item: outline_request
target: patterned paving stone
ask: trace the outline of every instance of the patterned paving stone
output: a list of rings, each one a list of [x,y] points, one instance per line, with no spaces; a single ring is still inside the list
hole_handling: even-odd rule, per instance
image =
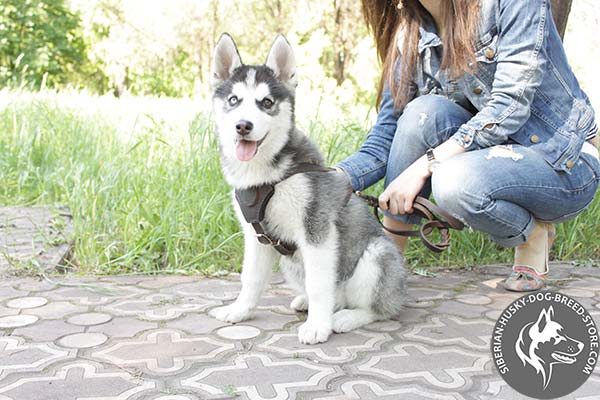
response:
[[[73,325],[88,326],[98,325],[103,324],[111,320],[111,315],[104,313],[83,313],[85,314],[74,315],[67,319],[67,322]]]
[[[16,268],[16,265],[34,260],[39,267],[44,270],[54,270],[61,263],[72,246],[69,242],[72,229],[72,219],[69,211],[37,206],[39,207],[0,207],[0,274],[5,274]]]
[[[93,288],[67,287],[60,288],[50,293],[53,300],[59,300],[68,301],[81,306],[95,306],[107,304],[120,299],[124,299],[138,297],[148,294],[148,291],[137,288],[132,286],[128,287],[121,287],[113,285],[102,286],[102,291]]]
[[[19,314],[20,311],[21,310],[8,308],[0,305],[0,316],[6,316]]]
[[[205,314],[196,313],[192,313],[175,320],[169,322],[169,327],[185,331],[190,334],[208,334],[219,328],[230,325],[229,323],[217,320]]]
[[[428,309],[424,309],[412,308],[404,307],[397,316],[396,316],[391,319],[400,323],[400,325],[418,322],[422,320],[432,312]]]
[[[155,293],[144,297],[140,299],[131,299],[123,300],[104,306],[99,307],[98,310],[120,316],[136,316],[139,318],[150,321],[164,321],[177,318],[186,313],[201,311],[211,306],[220,305],[219,302],[208,300],[198,297],[181,297],[164,293]]]
[[[517,293],[510,292],[503,290],[501,291],[492,291],[485,295],[489,298],[490,302],[487,306],[493,309],[502,311],[508,306],[515,300],[521,296]]]
[[[113,345],[103,350],[93,352],[92,357],[99,359],[106,360],[121,366],[135,366],[152,374],[168,374],[182,370],[192,362],[205,361],[211,361],[220,354],[234,349],[236,345],[206,336],[186,336],[175,330],[159,330],[147,333],[138,339],[120,341]]]
[[[488,296],[484,295],[470,294],[464,294],[456,297],[456,300],[462,303],[472,305],[486,305],[491,303],[491,301]]]
[[[432,316],[428,322],[414,326],[410,331],[402,333],[400,336],[401,341],[408,341],[425,343],[437,346],[458,345],[468,350],[472,349],[484,352],[489,349],[494,323],[484,319],[480,319],[472,320],[454,316]]]
[[[102,333],[110,337],[120,338],[125,337],[132,337],[145,330],[153,329],[158,327],[158,323],[154,322],[141,321],[137,319],[129,317],[114,317],[110,322],[99,325],[88,327],[87,332],[95,332]]]
[[[405,400],[423,400],[427,399],[436,400],[455,400],[462,399],[461,395],[449,393],[437,393],[415,385],[404,385],[400,388],[387,388],[384,384],[370,380],[367,378],[347,381],[342,384],[336,392],[336,394],[316,395],[319,397],[306,397],[315,400],[396,400],[400,399]]]
[[[489,319],[494,322],[498,320],[503,312],[502,310],[493,310],[485,313],[485,317]]]
[[[292,323],[299,322],[299,316],[306,316],[305,313],[294,313],[289,315],[285,315],[267,310],[258,309],[252,312],[252,317],[249,321],[252,325],[263,330],[280,330]]]
[[[88,363],[79,362],[61,367],[54,373],[21,378],[9,384],[0,384],[0,400],[79,400],[87,398],[93,398],[105,400],[122,400],[155,387],[155,382],[140,380],[123,371],[116,371],[105,372],[95,365]]]
[[[0,381],[9,373],[40,372],[49,365],[55,362],[72,359],[75,357],[75,353],[70,350],[60,349],[51,344],[37,344],[27,343],[24,339],[17,336],[11,336],[9,337],[0,337]]]
[[[99,333],[78,333],[65,336],[58,340],[58,344],[63,347],[81,349],[95,347],[104,343],[109,339],[106,335]]]
[[[12,334],[16,335],[23,336],[35,342],[53,342],[63,336],[75,333],[82,333],[84,329],[83,327],[71,325],[62,320],[56,319],[58,320],[44,320],[32,325],[22,328],[15,329]]]
[[[68,302],[52,302],[44,306],[32,309],[24,310],[24,313],[34,315],[44,319],[55,319],[67,317],[72,314],[85,312],[89,309],[87,307],[79,306],[74,305]]]
[[[432,271],[437,275],[434,277],[425,277],[416,275],[409,276],[408,281],[409,287],[428,287],[446,291],[453,292],[458,288],[460,288],[471,282],[478,282],[484,280],[472,272],[462,271],[441,270],[432,267]],[[505,268],[505,270],[509,272],[510,270]]]
[[[479,394],[472,394],[472,398],[476,398],[482,400],[526,400],[531,399],[531,397],[525,396],[514,390],[500,378],[497,378],[485,384],[488,386]],[[600,397],[599,393],[600,387],[600,377],[596,376],[591,376],[581,387],[569,395],[560,398],[564,400],[596,400]]]
[[[247,399],[273,399],[280,400],[296,398],[295,394],[301,389],[323,390],[328,380],[339,374],[337,367],[316,364],[301,360],[277,360],[268,355],[259,353],[251,353],[237,356],[234,360],[226,364],[207,368],[192,376],[181,381],[182,387],[191,388],[207,395],[221,395],[226,394],[227,389],[241,395]]]
[[[169,293],[184,296],[200,296],[207,299],[223,301],[234,300],[237,296],[241,287],[239,280],[234,282],[233,281],[212,279],[205,279],[203,280],[181,284],[164,289],[161,290],[161,293]]]
[[[258,349],[275,352],[282,357],[298,357],[307,358],[314,361],[339,364],[351,361],[357,358],[359,354],[378,351],[384,343],[392,341],[391,335],[384,333],[379,333],[362,330],[357,330],[342,334],[333,334],[327,342],[315,345],[305,345],[298,342],[297,333],[295,330],[291,333],[275,333],[271,335],[264,341],[256,345]]]
[[[39,318],[35,316],[25,315],[10,315],[8,316],[0,317],[0,328],[13,328],[25,326],[30,325],[36,322]]]
[[[271,289],[263,296],[261,298],[258,305],[258,309],[263,310],[274,311],[281,314],[295,315],[297,311],[290,309],[290,304],[295,296],[293,291],[289,290],[283,290]]]
[[[41,297],[21,297],[23,298],[18,298],[11,300],[6,303],[7,307],[17,309],[26,309],[40,307],[48,303],[48,299]]]
[[[158,289],[196,280],[198,278],[183,276],[179,276],[171,275],[169,276],[160,276],[147,278],[140,282],[137,286],[149,289]]]
[[[0,280],[0,320],[11,325],[0,329],[0,400],[46,399],[61,400],[97,398],[126,400],[323,399],[463,399],[470,400],[519,398],[517,393],[503,384],[491,361],[489,342],[493,325],[502,310],[520,295],[506,292],[497,285],[509,270],[508,265],[457,272],[439,271],[435,278],[410,276],[408,305],[392,320],[374,323],[354,332],[332,335],[327,343],[311,346],[300,345],[297,338],[297,328],[308,314],[294,312],[288,307],[293,295],[277,275],[272,280],[251,319],[238,324],[228,324],[209,317],[206,311],[233,300],[240,290],[239,274],[223,279],[130,276],[91,278],[54,278],[60,285],[33,279]],[[578,299],[600,324],[600,268],[584,271],[560,266],[558,286]],[[600,371],[599,367],[588,382],[568,399],[596,399],[600,390]],[[47,303],[34,308],[24,308],[36,304],[35,298],[47,299]]]
[[[23,296],[27,295],[27,291],[17,290],[10,285],[5,285],[7,286],[0,286],[0,299],[7,298]]]
[[[420,301],[420,302],[450,298],[454,297],[453,292],[441,290],[433,288],[416,286],[412,287],[409,286],[407,293],[409,297],[414,301]]]
[[[469,318],[477,318],[481,316],[490,309],[486,306],[480,305],[473,305],[459,302],[455,300],[449,300],[439,303],[440,304],[432,309],[430,313],[438,315],[441,314],[456,315],[460,315]]]
[[[595,297],[596,293],[594,291],[590,290],[575,288],[567,288],[561,290],[561,293],[565,294],[572,297],[579,298],[591,298]]]
[[[129,285],[134,286],[143,281],[149,278],[144,275],[138,275],[134,274],[130,275],[124,274],[125,275],[120,275],[102,276],[98,278],[98,281],[103,282],[113,283],[119,285]]]
[[[485,365],[492,361],[486,353],[479,353],[451,347],[437,348],[416,343],[403,343],[393,347],[393,352],[387,354],[372,356],[365,362],[359,364],[356,368],[360,373],[393,380],[395,382],[416,380],[420,383],[438,389],[467,390],[472,384],[471,376],[485,373]]]
[[[27,279],[29,280],[23,280],[15,284],[15,288],[18,290],[28,292],[42,292],[52,290],[56,288],[56,285],[45,280]]]
[[[391,320],[384,321],[380,321],[372,323],[363,327],[362,329],[365,330],[379,332],[394,332],[402,328],[402,324],[397,321]]]
[[[245,325],[236,325],[234,326],[228,326],[217,330],[216,334],[221,337],[226,339],[235,340],[240,340],[251,339],[261,334],[260,330],[254,327]]]

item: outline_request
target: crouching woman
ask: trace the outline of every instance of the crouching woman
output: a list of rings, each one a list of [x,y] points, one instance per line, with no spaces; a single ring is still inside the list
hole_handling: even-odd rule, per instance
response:
[[[592,202],[600,179],[597,130],[594,112],[588,99],[570,68],[551,13],[549,0],[362,0],[366,20],[374,34],[379,57],[384,67],[379,90],[379,112],[377,120],[361,148],[336,166],[348,174],[355,190],[363,190],[385,177],[385,190],[379,198],[381,208],[385,210],[385,224],[394,229],[408,229],[420,219],[410,213],[415,196],[433,196],[438,204],[474,229],[488,233],[499,245],[516,248],[513,271],[503,284],[508,290],[525,291],[541,289],[548,271],[548,253],[554,239],[554,224],[574,218]],[[406,238],[395,238],[403,250]]]

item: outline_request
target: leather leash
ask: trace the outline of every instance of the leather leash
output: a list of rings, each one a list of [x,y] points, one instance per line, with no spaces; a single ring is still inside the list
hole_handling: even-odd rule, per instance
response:
[[[385,230],[395,235],[414,237],[419,236],[424,245],[433,252],[440,253],[448,248],[450,244],[450,229],[462,230],[465,227],[463,223],[450,215],[439,207],[428,200],[420,196],[416,198],[413,205],[414,213],[428,220],[420,226],[419,230],[394,230],[385,226],[379,217],[379,201],[377,197],[364,194],[357,190],[355,194],[360,198],[366,201],[373,208],[374,214],[378,221]],[[427,236],[431,234],[435,229],[439,230],[442,240],[438,243],[433,243]]]
[[[426,247],[432,251],[438,253],[446,250],[449,246],[450,236],[449,229],[463,230],[464,224],[428,200],[422,197],[417,197],[413,205],[416,214],[420,215],[429,221],[420,226],[420,230],[394,230],[386,227],[379,218],[379,202],[377,197],[366,195],[356,190],[355,195],[367,202],[373,208],[374,214],[378,221],[385,230],[395,235],[415,237],[419,236]],[[254,228],[257,239],[260,243],[273,246],[281,254],[287,256],[292,255],[297,249],[295,244],[282,241],[267,232],[263,224],[264,216],[267,205],[274,193],[277,182],[248,188],[235,190],[235,197],[246,220]],[[284,180],[296,174],[308,172],[327,172],[335,170],[316,164],[302,163],[297,166],[288,173]],[[426,237],[436,229],[440,231],[442,240],[438,243],[434,243]],[[352,193],[350,189],[348,196]]]

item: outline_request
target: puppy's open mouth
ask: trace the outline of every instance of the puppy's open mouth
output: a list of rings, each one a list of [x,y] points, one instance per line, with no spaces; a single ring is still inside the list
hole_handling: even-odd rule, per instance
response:
[[[562,352],[553,352],[552,355],[553,358],[558,361],[565,364],[572,364],[576,362],[576,358],[575,358],[570,355],[566,354]]]
[[[241,161],[249,161],[256,155],[258,148],[262,143],[265,139],[268,134],[268,131],[263,138],[257,141],[254,141],[242,139],[236,139],[235,146],[236,153],[236,157]]]

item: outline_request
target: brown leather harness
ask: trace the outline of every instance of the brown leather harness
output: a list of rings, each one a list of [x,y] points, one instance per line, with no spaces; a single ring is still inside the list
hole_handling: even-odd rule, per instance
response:
[[[294,243],[284,242],[267,232],[263,224],[266,208],[275,191],[275,185],[296,174],[310,172],[330,172],[336,169],[308,163],[301,163],[290,172],[279,182],[235,190],[235,195],[245,220],[252,225],[259,243],[272,246],[281,254],[285,256],[293,255],[298,248]],[[393,230],[386,227],[379,218],[379,202],[376,197],[363,194],[357,191],[356,195],[367,202],[374,210],[374,215],[385,230],[395,235],[408,236],[419,236],[427,248],[435,252],[441,252],[449,247],[450,236],[449,229],[463,230],[464,224],[425,198],[417,197],[414,202],[413,208],[415,213],[428,220],[417,230]],[[434,243],[427,238],[435,229],[439,230],[442,242]]]
[[[285,256],[292,255],[298,249],[294,243],[284,242],[274,237],[266,231],[263,224],[265,211],[268,204],[275,191],[275,187],[277,183],[251,187],[244,189],[235,189],[235,196],[237,200],[246,221],[251,224],[255,231],[259,243],[272,246],[281,254]],[[315,164],[305,163],[301,163],[288,173],[282,181],[289,178],[294,175],[307,172],[325,172],[334,171],[334,168],[329,168]]]

